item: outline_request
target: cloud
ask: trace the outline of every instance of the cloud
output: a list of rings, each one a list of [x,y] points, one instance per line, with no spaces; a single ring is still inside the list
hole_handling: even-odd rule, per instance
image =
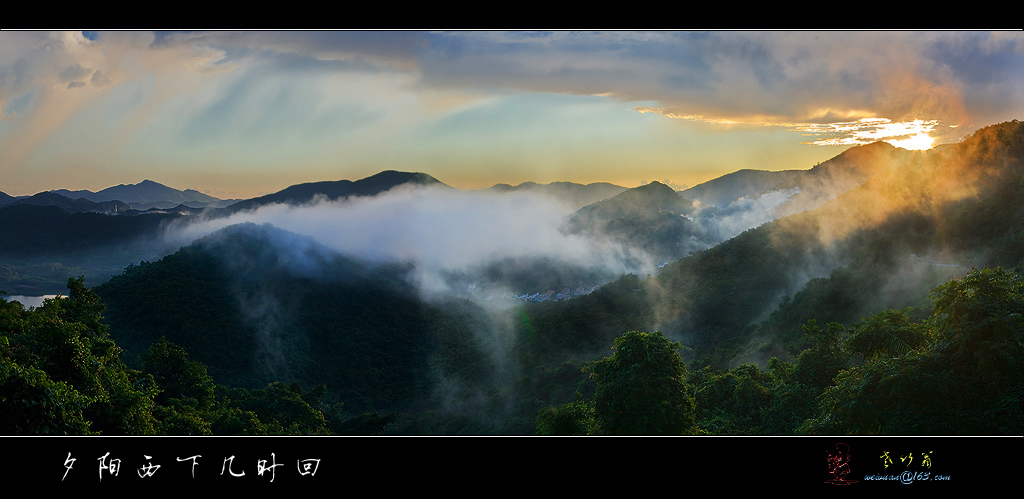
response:
[[[19,55],[34,48],[33,57],[47,55],[32,67],[49,66],[56,53],[69,62],[55,71],[67,70],[73,64],[105,74],[123,62],[126,70],[171,64],[166,55],[190,53],[200,67],[210,70],[209,53],[217,54],[221,64],[258,64],[292,72],[297,78],[312,72],[377,71],[415,75],[417,89],[438,88],[533,91],[607,96],[628,102],[654,102],[667,113],[725,121],[815,122],[830,116],[858,119],[865,113],[897,121],[936,119],[955,124],[965,120],[971,92],[1012,88],[1023,58],[1019,33],[984,32],[844,31],[587,32],[459,31],[451,32],[395,31],[261,32],[260,31],[167,33],[127,32],[101,33],[92,41],[75,32],[37,33],[4,33],[4,41]],[[46,37],[46,43],[13,43],[9,40]]]
[[[866,119],[886,119],[893,123],[936,122],[929,136],[942,141],[969,133],[971,128],[1019,117],[1024,108],[1024,53],[1019,32],[813,31],[657,31],[537,32],[515,31],[388,31],[96,32],[3,32],[0,42],[0,174],[71,164],[84,157],[98,164],[156,163],[195,171],[210,162],[234,164],[233,168],[267,168],[289,158],[322,166],[341,154],[359,164],[424,158],[418,132],[426,124],[507,97],[535,93],[596,96],[637,110],[722,127],[776,126],[807,133],[820,131],[810,125],[850,124]]]
[[[473,272],[480,266],[507,259],[544,259],[621,273],[651,270],[651,264],[613,243],[563,233],[561,229],[565,217],[573,211],[571,207],[550,197],[525,191],[494,193],[482,191],[456,191],[438,188],[397,188],[375,197],[336,201],[322,199],[300,206],[276,204],[222,218],[204,219],[173,225],[164,237],[173,246],[184,245],[222,228],[241,223],[269,224],[308,237],[340,253],[372,262],[410,262],[416,265],[422,285],[432,291],[445,291],[444,275],[453,272]]]
[[[103,108],[112,90],[127,82],[153,76],[161,82],[146,95],[136,101],[131,109],[111,109],[108,105],[100,114],[104,120],[91,120],[94,129],[116,130],[119,124],[126,123],[132,128],[149,117],[139,117],[132,114],[148,109],[151,113],[160,106],[152,104],[189,86],[189,69],[207,68],[217,58],[209,51],[190,49],[174,51],[150,49],[154,34],[143,32],[102,32],[94,40],[74,31],[44,32],[15,32],[0,33],[4,49],[0,54],[0,119],[7,121],[0,136],[0,174],[16,166],[36,152],[49,140],[89,109]],[[20,109],[16,112],[10,112],[11,102],[18,102]],[[80,132],[87,135],[95,130],[85,129]],[[97,137],[106,143],[108,136]],[[177,88],[167,92],[166,87]]]
[[[556,33],[519,37],[490,33],[447,33],[441,42],[433,43],[422,53],[424,80],[433,84],[491,86],[540,91],[607,95],[626,101],[656,101],[659,106],[642,108],[669,116],[719,123],[796,124],[883,118],[901,123],[918,119],[965,125],[986,118],[972,115],[971,105],[977,92],[999,101],[988,89],[993,82],[978,75],[993,75],[998,88],[1009,88],[1021,73],[1020,35],[980,32],[903,32],[899,31],[742,32]],[[1015,110],[1020,113],[1022,102],[1016,101]]]
[[[808,135],[822,137],[807,143],[817,145],[839,145],[848,146],[861,145],[879,141],[886,141],[898,147],[909,149],[929,149],[934,142],[931,134],[935,132],[938,125],[937,120],[914,120],[909,122],[895,123],[890,120],[882,118],[865,118],[855,122],[840,122],[824,124],[813,124],[801,125],[794,127],[804,132]]]
[[[266,59],[276,59],[283,64],[296,64],[303,60],[312,61],[347,61],[366,70],[373,68],[388,71],[396,69],[409,70],[417,66],[417,53],[431,35],[426,31],[417,31],[202,31],[178,33],[174,32],[160,33],[154,44],[159,47],[214,47],[224,51],[228,60],[256,57]]]
[[[721,208],[698,207],[693,218],[720,241],[725,241],[743,232],[748,229],[756,227],[779,217],[785,203],[796,194],[801,191],[798,187],[787,189],[779,189],[740,198]]]

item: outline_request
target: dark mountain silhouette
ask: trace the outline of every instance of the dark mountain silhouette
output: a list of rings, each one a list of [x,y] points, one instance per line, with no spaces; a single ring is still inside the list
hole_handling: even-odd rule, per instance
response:
[[[8,204],[8,206],[17,205],[50,206],[57,207],[69,213],[75,213],[94,212],[105,213],[126,212],[131,209],[130,205],[119,201],[94,202],[84,198],[73,199],[63,195],[53,192],[43,192],[27,197],[19,198]]]
[[[51,189],[50,191],[45,191],[74,199],[86,199],[95,202],[97,201],[96,193],[88,190]]]
[[[202,208],[194,207],[183,204],[180,204],[175,206],[165,208],[155,207],[149,208],[141,212],[144,214],[168,214],[191,215],[197,215],[203,213],[207,208]]]
[[[225,215],[241,211],[252,210],[264,205],[277,203],[294,204],[308,203],[318,196],[322,196],[329,200],[335,200],[353,197],[375,196],[401,185],[437,186],[450,188],[428,174],[388,170],[356,181],[345,180],[313,182],[294,185],[272,194],[237,202],[217,212],[217,214]]]
[[[87,190],[70,191],[65,189],[49,191],[75,199],[82,198],[95,202],[101,202],[118,200],[128,204],[136,209],[143,210],[154,207],[169,208],[182,204],[186,204],[193,207],[216,206],[223,201],[192,189],[181,191],[148,179],[136,184],[122,184],[106,188],[94,193]]]

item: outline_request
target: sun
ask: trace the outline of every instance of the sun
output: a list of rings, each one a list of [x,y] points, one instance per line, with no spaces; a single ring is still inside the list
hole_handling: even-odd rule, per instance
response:
[[[909,150],[925,150],[930,149],[934,146],[935,139],[926,133],[922,132],[905,139],[895,140],[888,140],[885,141],[895,146]]]

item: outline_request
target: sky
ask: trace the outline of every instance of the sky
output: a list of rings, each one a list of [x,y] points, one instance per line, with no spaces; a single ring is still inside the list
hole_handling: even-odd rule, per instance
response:
[[[422,171],[453,187],[478,190],[498,183],[609,182],[630,188],[653,180],[691,186],[739,169],[807,169],[857,144],[883,140],[911,150],[959,140],[980,127],[1024,117],[1024,35],[1021,31],[441,31],[403,30],[168,32],[126,31],[0,31],[0,192],[21,196],[58,188],[93,190],[150,179],[178,189],[196,189],[224,199],[253,197],[304,182],[363,178],[383,170]]]

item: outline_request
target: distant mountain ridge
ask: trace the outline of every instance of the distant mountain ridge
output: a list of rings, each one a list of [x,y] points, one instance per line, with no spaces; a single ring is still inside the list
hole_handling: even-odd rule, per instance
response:
[[[742,169],[713,179],[681,191],[681,195],[707,205],[723,207],[741,198],[764,193],[796,178],[806,170],[794,170],[774,171],[747,169]]]
[[[742,199],[754,198],[776,191],[789,191],[793,193],[779,217],[816,207],[844,192],[860,185],[873,176],[886,171],[894,165],[904,161],[911,152],[880,141],[853,147],[807,170],[793,170],[771,171],[746,169],[733,172],[681,191],[682,196],[698,201],[702,204],[723,208]]]
[[[143,210],[150,208],[170,208],[183,204],[194,207],[215,206],[224,200],[205,194],[193,189],[178,190],[148,179],[136,184],[121,184],[103,189],[94,193],[87,190],[76,190],[58,189],[49,191],[73,199],[83,198],[94,202],[121,201],[130,205],[135,209]]]
[[[312,201],[316,196],[323,196],[330,200],[336,200],[351,197],[366,197],[375,196],[401,185],[435,186],[453,189],[430,175],[423,173],[388,170],[356,181],[346,180],[312,182],[293,185],[275,193],[237,202],[225,208],[220,214],[228,214],[255,209],[263,205],[279,203],[288,204],[299,204]]]
[[[274,193],[245,200],[223,200],[192,189],[178,190],[151,180],[144,180],[137,184],[121,184],[98,191],[58,189],[42,192],[32,196],[11,196],[0,192],[0,206],[15,204],[50,205],[59,207],[71,213],[84,212],[126,212],[139,213],[150,211],[194,212],[198,209],[210,207],[222,215],[253,209],[263,205],[276,203],[299,204],[311,201],[315,196],[323,196],[332,201],[353,196],[374,196],[403,184],[449,187],[428,174],[388,170],[356,181],[346,180],[312,182],[293,185]]]
[[[576,208],[580,208],[612,197],[626,190],[628,188],[605,182],[598,182],[587,184],[582,184],[570,182],[552,182],[548,184],[541,184],[534,182],[525,182],[515,186],[503,182],[484,190],[488,192],[513,192],[524,191],[542,193],[565,201]]]
[[[82,197],[73,198],[54,192],[44,191],[31,196],[23,197],[11,197],[8,203],[0,202],[0,206],[28,205],[37,206],[55,206],[69,213],[95,212],[99,213],[112,212],[126,212],[131,209],[130,205],[120,201],[115,201],[96,202]]]
[[[608,199],[594,203],[585,207],[577,212],[578,217],[590,214],[606,217],[624,213],[645,213],[650,214],[665,211],[681,214],[685,214],[693,211],[692,202],[665,184],[656,181],[638,187],[626,190]]]
[[[853,147],[807,170],[762,171],[758,170],[742,170],[725,175],[681,192],[697,202],[691,218],[722,241],[769,221],[819,208],[831,200],[863,185],[872,179],[889,173],[895,168],[911,159],[915,153],[881,142]]]

